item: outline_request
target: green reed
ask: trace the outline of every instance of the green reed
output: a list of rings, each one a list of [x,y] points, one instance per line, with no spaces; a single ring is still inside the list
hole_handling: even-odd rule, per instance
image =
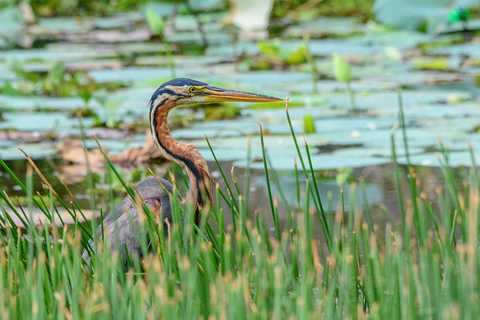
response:
[[[94,228],[102,223],[81,222],[82,213],[73,196],[70,202],[62,201],[44,180],[46,198],[34,192],[30,175],[26,185],[0,159],[0,164],[30,198],[31,203],[45,215],[47,221],[39,226],[32,222],[27,211],[4,193],[0,193],[4,206],[9,206],[13,216],[4,211],[0,218],[0,317],[15,319],[156,319],[160,318],[177,319],[215,318],[224,319],[309,319],[323,317],[327,319],[361,318],[384,319],[428,319],[451,318],[474,319],[480,314],[479,295],[480,290],[479,217],[478,175],[472,151],[472,170],[464,192],[457,187],[448,160],[448,149],[440,142],[440,156],[444,183],[436,187],[437,203],[430,203],[413,165],[400,166],[397,161],[395,145],[397,132],[392,131],[392,160],[400,213],[395,219],[385,212],[389,222],[376,226],[367,207],[357,203],[357,194],[366,199],[363,182],[351,184],[349,200],[342,197],[342,208],[323,207],[307,142],[303,153],[296,139],[295,133],[291,125],[292,137],[295,141],[300,165],[292,161],[296,181],[295,202],[285,217],[278,216],[278,198],[269,190],[274,231],[270,231],[262,213],[247,211],[248,188],[240,189],[232,169],[231,182],[221,170],[227,189],[226,193],[215,184],[216,198],[210,208],[205,208],[199,225],[195,225],[193,208],[184,206],[176,196],[171,197],[173,222],[167,227],[161,222],[163,217],[151,213],[138,197],[135,190],[106,158],[111,177],[119,179],[130,197],[139,204],[144,217],[143,230],[137,230],[144,257],[129,252],[129,271],[125,271],[117,252],[111,252],[109,243],[116,238],[102,231],[102,236],[97,236]],[[62,207],[74,217],[74,225],[54,224],[58,206]],[[267,162],[269,146],[264,146],[263,161],[270,178],[266,184],[274,183],[275,175]],[[85,247],[91,255],[91,264],[87,265],[80,255]],[[314,236],[314,225],[320,225],[325,242]],[[232,216],[233,225],[224,227],[225,215]],[[14,225],[14,216],[24,225],[20,228]],[[402,111],[398,117],[403,129],[404,117]],[[169,228],[169,238],[164,237],[164,227]],[[402,184],[409,186],[409,192],[403,193]],[[222,210],[221,201],[228,203],[227,210]],[[88,239],[93,239],[93,246],[89,246]],[[345,200],[350,211],[345,211]]]

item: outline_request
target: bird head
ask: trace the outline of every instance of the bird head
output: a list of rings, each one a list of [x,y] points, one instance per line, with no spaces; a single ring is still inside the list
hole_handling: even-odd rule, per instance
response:
[[[168,81],[160,86],[153,95],[151,100],[152,105],[156,105],[155,101],[159,98],[163,99],[174,100],[176,106],[181,105],[185,105],[199,103],[225,102],[229,101],[250,102],[270,102],[281,101],[282,99],[270,96],[243,91],[222,88],[214,86],[198,81],[186,78],[179,78]]]

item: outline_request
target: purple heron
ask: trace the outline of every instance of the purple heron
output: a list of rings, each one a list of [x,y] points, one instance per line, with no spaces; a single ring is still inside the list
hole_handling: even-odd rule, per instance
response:
[[[150,110],[150,125],[154,142],[165,158],[178,164],[182,167],[189,179],[189,189],[185,201],[196,206],[196,223],[200,221],[199,209],[212,202],[211,179],[206,161],[198,150],[191,144],[187,144],[176,141],[172,136],[168,126],[167,119],[169,111],[178,106],[193,104],[232,101],[255,102],[271,102],[283,100],[273,97],[249,92],[227,89],[209,85],[200,81],[184,78],[177,78],[162,84],[153,94],[149,102]],[[103,222],[104,234],[110,238],[110,242],[112,250],[120,250],[126,262],[126,250],[129,254],[140,253],[140,244],[137,238],[140,230],[140,223],[138,209],[128,196],[106,216]],[[169,196],[172,192],[173,187],[168,181],[159,178],[163,188],[154,177],[150,177],[137,184],[137,191],[153,215],[158,214],[161,209],[164,220],[168,223],[172,223],[172,219]],[[84,251],[84,258],[88,260],[88,253]],[[98,234],[102,231],[99,227]]]

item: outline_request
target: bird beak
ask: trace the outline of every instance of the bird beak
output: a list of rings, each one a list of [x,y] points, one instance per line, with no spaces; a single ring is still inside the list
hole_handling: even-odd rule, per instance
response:
[[[208,85],[204,87],[204,96],[205,102],[223,102],[228,101],[251,102],[269,102],[282,101],[283,99],[265,95],[242,91],[227,89]]]

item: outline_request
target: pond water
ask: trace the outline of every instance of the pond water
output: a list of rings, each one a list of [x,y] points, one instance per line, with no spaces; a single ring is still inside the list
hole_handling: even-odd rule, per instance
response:
[[[399,220],[400,216],[393,165],[388,163],[383,165],[367,166],[354,169],[350,174],[348,182],[355,182],[354,194],[356,210],[369,211],[373,224],[381,226]],[[272,235],[275,235],[264,171],[257,169],[251,169],[250,176],[248,210],[250,214],[257,212],[262,213],[266,224]],[[339,213],[342,206],[342,198],[341,189],[336,180],[336,171],[317,171],[318,176],[317,180],[319,191],[328,219],[335,220],[335,215]],[[290,207],[296,206],[295,179],[292,171],[275,171],[278,177],[278,182],[272,182],[272,193],[279,198],[279,222],[282,229],[285,224],[288,212],[282,199],[285,199]],[[421,187],[430,203],[437,209],[437,196],[438,188],[444,184],[443,176],[440,168],[416,166],[415,170],[417,176],[422,183]],[[68,204],[71,199],[59,178],[62,172],[72,170],[60,161],[40,160],[35,162],[55,190]],[[103,181],[96,181],[97,191],[95,195],[95,208],[101,208],[107,212],[126,195],[116,182],[115,197],[113,201],[108,194],[112,184],[107,184]],[[77,182],[67,185],[87,217],[99,217],[98,209],[91,213],[91,196],[88,192],[88,183],[85,178]],[[3,189],[12,198],[18,197],[22,198],[25,194],[15,183],[9,175],[2,173],[0,177],[2,181]],[[470,168],[462,167],[452,171],[458,190],[464,188],[470,172]],[[344,206],[347,217],[357,212],[350,207],[352,194],[351,184],[346,183],[343,189]],[[7,165],[22,179],[27,173],[25,161],[7,161]],[[218,168],[214,162],[209,162],[209,167],[212,175],[219,184],[221,189],[226,192],[226,186]],[[401,183],[401,192],[408,197],[410,191],[406,166],[399,166],[402,174]],[[235,168],[235,177],[241,191],[245,190],[246,172],[244,168]],[[232,225],[232,217],[229,209],[225,202],[221,199],[221,205],[225,212],[224,221],[225,229]],[[230,173],[233,163],[227,161],[221,163],[221,168],[226,175],[228,182],[232,184]],[[33,183],[33,189],[48,196],[48,192],[44,188],[40,179],[34,178]],[[314,233],[316,238],[325,241],[319,221],[315,219]],[[176,180],[184,196],[186,188],[176,167],[171,167],[172,171],[177,173]],[[163,170],[160,166],[150,165],[151,170]],[[131,167],[123,170],[126,175],[135,169]],[[63,217],[67,223],[71,221],[65,212]],[[306,180],[300,176],[299,183],[304,184]],[[34,213],[38,218],[42,213],[36,212]],[[141,177],[136,177],[133,181],[137,181]]]
[[[439,149],[438,136],[450,148],[450,166],[457,168],[454,173],[460,186],[464,180],[471,164],[467,142],[473,146],[475,157],[480,157],[480,116],[478,83],[480,68],[478,38],[460,33],[433,35],[412,31],[404,31],[363,24],[353,18],[318,18],[287,25],[276,31],[281,39],[252,40],[232,33],[222,22],[228,12],[214,1],[206,1],[199,14],[208,45],[205,49],[193,15],[179,14],[171,19],[172,5],[154,5],[152,9],[175,27],[166,28],[164,40],[152,36],[142,11],[127,12],[106,18],[60,18],[40,19],[38,26],[27,26],[9,16],[0,21],[0,108],[3,119],[0,123],[0,156],[20,178],[25,179],[26,160],[18,148],[22,148],[32,157],[55,189],[63,190],[61,181],[65,180],[83,208],[91,208],[84,167],[67,165],[60,160],[57,149],[63,138],[80,138],[84,131],[88,149],[96,148],[93,135],[113,154],[144,145],[148,114],[147,102],[157,86],[174,76],[189,77],[217,85],[290,98],[290,117],[299,142],[308,141],[322,197],[326,204],[331,196],[333,212],[340,206],[340,189],[335,176],[347,173],[349,182],[364,180],[365,198],[358,191],[359,203],[377,212],[378,223],[385,223],[384,207],[394,217],[398,212],[394,177],[391,162],[391,132],[399,123],[399,100],[397,88],[401,87],[410,158],[424,184],[427,195],[434,201],[436,187],[442,184],[437,154]],[[249,135],[251,135],[252,170],[249,209],[263,211],[268,222],[270,215],[257,120],[262,123],[270,166],[278,171],[279,183],[287,200],[291,202],[295,183],[292,172],[293,158],[297,155],[286,118],[284,103],[268,104],[229,104],[215,110],[204,108],[185,108],[173,111],[171,117],[174,137],[181,141],[193,143],[209,162],[213,177],[220,181],[204,136],[207,135],[224,171],[228,173],[233,164],[239,182],[243,181]],[[358,111],[355,115],[345,85],[335,80],[332,64],[333,53],[340,53],[350,63],[353,76],[352,86]],[[104,173],[94,174],[97,189],[104,189],[96,195],[96,204],[108,209],[112,206]],[[406,159],[401,132],[396,130],[395,144],[404,179]],[[23,195],[2,169],[0,179],[4,190],[11,196]],[[79,120],[75,115],[86,109],[90,115]],[[34,176],[34,189],[42,190],[40,179]],[[345,188],[347,211],[349,189]],[[116,188],[115,196],[125,195]],[[305,51],[314,59],[309,63]],[[276,185],[273,192],[281,198]],[[163,165],[157,172],[166,172]]]

